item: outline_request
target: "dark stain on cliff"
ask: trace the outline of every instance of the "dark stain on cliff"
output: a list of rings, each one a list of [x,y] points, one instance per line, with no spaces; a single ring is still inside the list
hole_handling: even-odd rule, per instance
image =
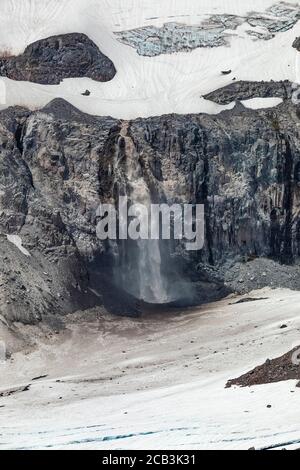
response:
[[[283,179],[284,187],[283,208],[285,215],[283,230],[283,247],[281,255],[281,261],[284,263],[293,263],[292,237],[293,217],[293,208],[294,186],[293,177],[294,161],[293,152],[291,147],[290,140],[287,138],[282,140],[282,152],[284,164],[284,177]]]

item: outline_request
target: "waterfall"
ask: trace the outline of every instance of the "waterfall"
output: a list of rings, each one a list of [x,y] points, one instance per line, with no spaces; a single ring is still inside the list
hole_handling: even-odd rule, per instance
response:
[[[167,280],[162,272],[162,260],[160,244],[160,240],[146,240],[140,239],[136,241],[127,240],[120,242],[120,262],[116,268],[116,275],[122,284],[123,288],[136,297],[150,303],[165,303],[170,300],[168,295]],[[132,204],[141,204],[147,208],[150,214],[151,200],[151,195],[148,187],[144,179],[142,169],[139,160],[139,155],[131,138],[128,134],[128,122],[123,122],[121,128],[118,146],[121,138],[124,149],[124,163],[121,165],[117,151],[115,164],[117,183],[120,196],[120,188],[128,198]],[[146,224],[150,220],[145,220]]]

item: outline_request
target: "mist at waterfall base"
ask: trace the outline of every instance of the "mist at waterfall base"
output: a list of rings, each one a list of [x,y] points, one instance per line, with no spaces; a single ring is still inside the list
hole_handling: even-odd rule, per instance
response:
[[[181,240],[175,239],[174,234],[173,220],[169,219],[166,223],[161,212],[159,217],[154,217],[152,212],[148,212],[147,207],[140,205],[132,206],[128,214],[127,198],[120,198],[119,211],[112,210],[117,220],[115,224],[117,236],[114,242],[109,241],[114,255],[113,269],[114,279],[118,287],[140,301],[150,304],[168,304],[181,302],[190,304],[193,296],[192,284],[184,271],[182,256],[184,248]],[[163,234],[167,224],[170,235],[166,239]],[[131,231],[131,223],[134,227],[134,232]],[[130,212],[133,208],[134,215]]]
[[[100,219],[97,225],[97,237],[106,242],[106,252],[110,258],[109,264],[112,268],[112,281],[116,288],[145,303],[150,304],[168,305],[180,302],[184,306],[193,304],[193,294],[194,288],[189,275],[186,260],[189,252],[184,236],[180,234],[180,225],[184,227],[185,235],[185,224],[188,219],[185,215],[181,213],[180,205],[177,205],[181,214],[179,219],[171,209],[166,218],[163,211],[168,205],[151,205],[151,210],[141,204],[136,204],[128,207],[128,197],[120,197],[118,209],[110,204],[100,205],[97,214]]]
[[[163,305],[179,303],[187,304],[191,303],[194,296],[192,283],[184,278],[183,268],[179,260],[172,253],[174,242],[173,240],[138,240],[136,241],[128,239],[118,241],[118,254],[115,258],[114,269],[114,275],[116,284],[137,299],[146,303],[151,304]]]

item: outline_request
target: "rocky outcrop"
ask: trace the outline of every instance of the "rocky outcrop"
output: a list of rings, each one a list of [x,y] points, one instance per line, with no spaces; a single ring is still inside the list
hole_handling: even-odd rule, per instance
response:
[[[233,386],[250,387],[252,386],[280,382],[290,380],[300,380],[300,365],[299,361],[300,351],[300,347],[298,346],[291,351],[276,359],[267,359],[265,363],[257,367],[238,378],[228,381],[226,387],[229,388]],[[281,329],[287,328],[287,325],[282,325]],[[300,387],[300,381],[297,386]]]
[[[116,73],[114,65],[86,35],[78,33],[60,35],[51,37],[37,41],[26,48],[23,54],[16,57],[8,57],[0,58],[0,76],[4,76],[14,80],[30,81],[35,83],[51,85],[58,84],[64,79],[69,78],[87,77],[97,81],[104,82],[112,80]]]
[[[259,82],[241,81],[236,81],[229,85],[212,92],[204,96],[205,99],[210,100],[221,105],[227,105],[234,101],[241,101],[256,98],[269,98],[276,97],[281,98],[284,100],[292,98],[293,90],[292,83],[287,80],[276,82],[272,81],[268,82],[263,81]]]
[[[296,50],[300,51],[300,37],[297,37],[293,43],[293,48],[298,49]]]
[[[100,202],[118,203],[118,196],[128,194],[132,198],[132,182],[129,177],[129,165],[133,165],[146,186],[153,202],[204,203],[206,222],[205,245],[202,251],[187,252],[182,242],[163,242],[161,249],[161,273],[171,300],[174,289],[183,295],[182,303],[200,303],[224,295],[231,287],[228,271],[238,264],[267,258],[287,266],[299,262],[300,246],[300,159],[299,110],[289,99],[274,109],[249,110],[239,104],[233,109],[216,116],[202,115],[170,115],[130,121],[120,121],[107,117],[96,117],[85,115],[59,98],[40,111],[30,112],[19,107],[0,112],[0,201],[1,263],[0,301],[1,315],[6,318],[36,321],[51,310],[55,313],[66,313],[86,306],[105,303],[116,313],[137,313],[138,305],[131,295],[126,294],[128,278],[115,276],[124,263],[130,264],[137,285],[140,281],[131,246],[100,241],[96,236],[97,210]],[[6,238],[8,233],[18,235],[31,257],[24,254]],[[280,276],[274,276],[274,287],[280,284]],[[227,278],[228,288],[223,286]]]

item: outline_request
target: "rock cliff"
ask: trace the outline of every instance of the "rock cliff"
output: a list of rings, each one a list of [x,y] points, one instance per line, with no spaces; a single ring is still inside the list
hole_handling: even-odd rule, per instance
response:
[[[165,242],[160,248],[162,278],[170,300],[185,303],[199,303],[220,297],[231,290],[237,290],[239,271],[230,279],[229,273],[241,266],[245,276],[251,262],[263,262],[255,268],[257,273],[270,263],[274,263],[275,269],[285,270],[285,277],[292,287],[299,288],[297,270],[300,251],[300,159],[299,110],[289,99],[273,109],[249,110],[238,103],[234,109],[217,115],[169,115],[123,122],[109,117],[93,117],[82,113],[63,100],[57,99],[41,110],[32,112],[22,108],[10,108],[0,113],[0,267],[0,319],[19,320],[31,323],[39,320],[50,313],[64,313],[102,303],[114,312],[122,314],[138,312],[138,290],[132,290],[118,274],[126,266],[131,266],[132,275],[126,278],[138,286],[141,281],[137,275],[136,246],[102,242],[96,237],[97,211],[100,202],[117,203],[120,195],[132,196],[132,183],[128,175],[129,163],[137,168],[153,202],[205,204],[205,248],[197,252],[187,252],[181,242]],[[274,286],[280,285],[283,277],[266,268],[263,278],[256,281],[251,278],[251,289],[274,281]],[[28,256],[8,239],[6,235],[18,235]],[[290,280],[289,271],[294,279],[294,285]]]

